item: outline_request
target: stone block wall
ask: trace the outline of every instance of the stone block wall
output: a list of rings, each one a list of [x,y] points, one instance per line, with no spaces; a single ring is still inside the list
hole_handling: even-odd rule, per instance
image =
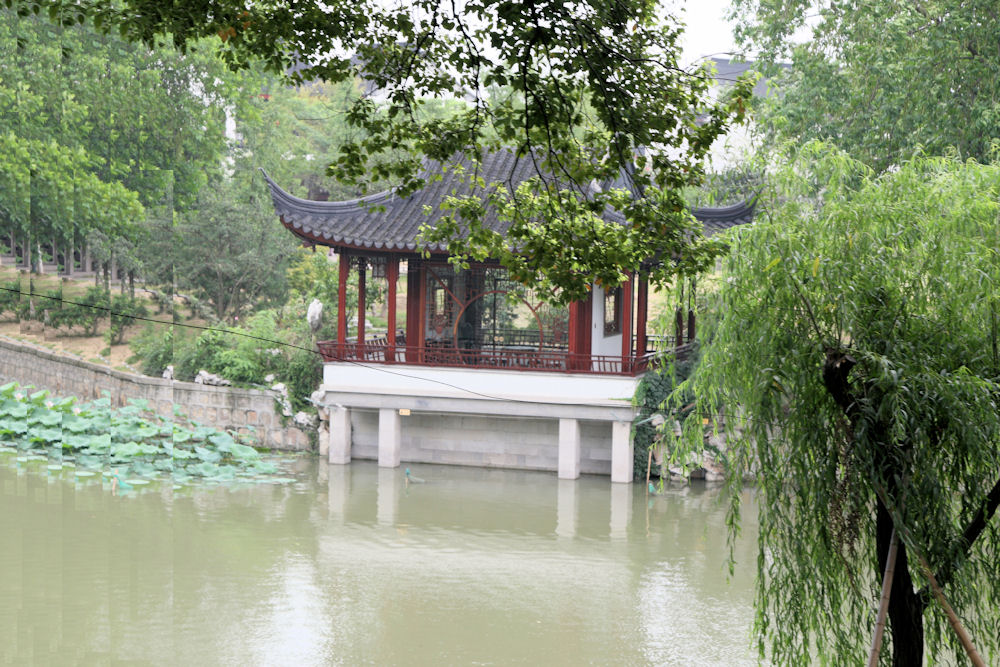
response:
[[[204,424],[244,433],[252,426],[259,446],[286,451],[302,451],[311,448],[306,432],[292,426],[283,427],[280,411],[276,409],[274,391],[219,387],[155,378],[116,370],[41,349],[29,344],[0,338],[0,385],[12,381],[48,390],[58,397],[74,396],[83,401],[90,401],[101,397],[103,392],[108,391],[113,405],[124,406],[129,399],[145,399],[162,416],[171,416],[176,405],[191,418]]]

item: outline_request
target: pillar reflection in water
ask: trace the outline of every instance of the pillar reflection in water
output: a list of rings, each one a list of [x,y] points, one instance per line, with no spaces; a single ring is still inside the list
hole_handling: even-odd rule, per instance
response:
[[[350,468],[346,466],[320,462],[319,467],[326,470],[326,482],[328,497],[328,506],[330,518],[336,517],[343,524],[346,520],[351,489],[351,479]]]
[[[631,522],[635,485],[631,484],[610,484],[610,535],[612,539],[626,539],[628,535],[628,529]]]
[[[378,468],[377,520],[380,525],[394,525],[397,519],[399,500],[399,489],[403,483],[402,478],[397,468]]]
[[[578,503],[577,492],[578,484],[575,480],[565,479],[557,479],[557,511],[556,534],[562,538],[574,538],[577,533],[577,515]]]

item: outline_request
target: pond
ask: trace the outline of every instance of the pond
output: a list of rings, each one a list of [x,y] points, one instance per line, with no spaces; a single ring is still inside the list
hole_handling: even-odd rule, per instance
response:
[[[284,460],[281,465],[294,484],[223,485],[154,483],[114,497],[100,476],[78,478],[71,469],[49,470],[45,462],[0,457],[0,664],[205,664],[276,665],[387,664],[591,664],[721,665],[754,664],[750,642],[756,538],[753,506],[748,504],[744,532],[736,546],[737,572],[728,578],[725,509],[716,490],[703,486],[677,487],[648,500],[642,485],[611,485],[603,476],[563,482],[546,473],[426,466],[412,468],[425,484],[406,484],[403,469],[380,469],[368,462],[333,467],[309,457]]]

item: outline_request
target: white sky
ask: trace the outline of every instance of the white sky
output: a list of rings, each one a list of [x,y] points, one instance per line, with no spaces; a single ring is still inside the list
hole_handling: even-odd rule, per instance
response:
[[[702,58],[714,56],[727,57],[728,53],[735,51],[736,47],[731,28],[726,19],[730,4],[729,0],[667,0],[663,3],[666,8],[679,16],[686,26],[682,39],[683,51],[683,63],[686,65]]]

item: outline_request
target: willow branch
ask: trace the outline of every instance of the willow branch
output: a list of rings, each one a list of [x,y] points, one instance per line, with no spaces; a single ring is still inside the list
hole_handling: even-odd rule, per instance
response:
[[[984,501],[979,510],[964,530],[961,538],[963,556],[968,557],[972,547],[984,530],[1000,506],[1000,479],[998,479]],[[942,566],[937,575],[937,579],[943,586],[948,585],[956,572],[956,566],[959,561],[955,559],[951,559]],[[926,597],[929,592],[926,587],[920,591],[921,597]]]

